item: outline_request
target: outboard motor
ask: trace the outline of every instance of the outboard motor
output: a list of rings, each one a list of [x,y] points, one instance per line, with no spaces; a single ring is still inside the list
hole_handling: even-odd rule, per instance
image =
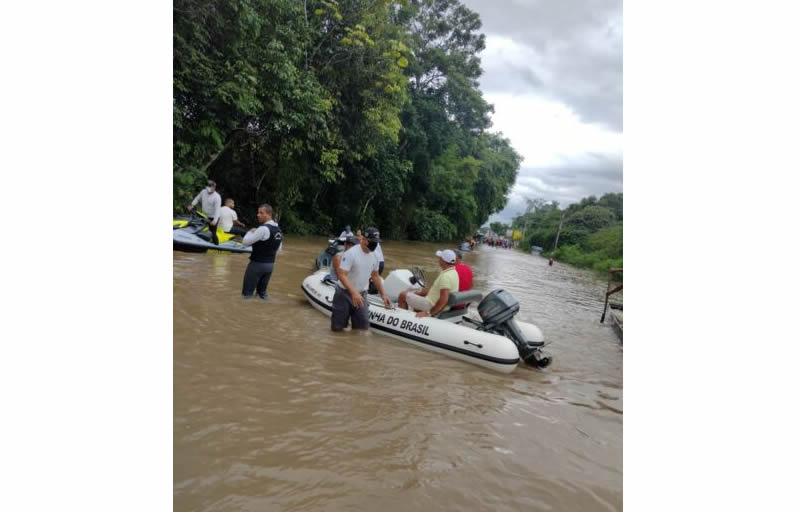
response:
[[[488,294],[479,304],[477,308],[480,316],[484,323],[484,329],[488,331],[495,331],[511,339],[517,346],[521,359],[530,365],[545,369],[551,362],[553,358],[539,349],[544,343],[527,341],[519,326],[513,318],[519,310],[519,303],[511,294],[502,289],[498,289]]]

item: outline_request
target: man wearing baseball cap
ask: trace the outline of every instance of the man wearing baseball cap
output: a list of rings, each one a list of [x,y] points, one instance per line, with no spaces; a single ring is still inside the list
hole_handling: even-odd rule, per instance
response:
[[[338,270],[338,280],[332,302],[331,331],[342,331],[350,322],[353,329],[369,329],[369,308],[366,297],[370,278],[373,280],[387,308],[391,307],[391,302],[384,289],[382,280],[378,272],[379,265],[374,251],[380,241],[380,235],[377,228],[372,227],[365,229],[365,235],[359,240],[359,245],[351,248],[342,254]]]
[[[438,262],[442,271],[431,287],[416,291],[403,291],[398,298],[398,307],[405,309],[412,309],[418,311],[417,317],[435,316],[447,307],[450,294],[459,291],[459,276],[455,269],[456,257],[454,251],[448,249],[438,251],[434,254],[439,258]]]

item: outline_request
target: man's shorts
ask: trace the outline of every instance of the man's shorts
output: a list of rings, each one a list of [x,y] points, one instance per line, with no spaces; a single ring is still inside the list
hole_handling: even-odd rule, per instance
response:
[[[337,285],[332,302],[331,329],[334,331],[340,331],[346,327],[351,320],[353,329],[367,329],[369,326],[369,310],[366,291],[360,293],[364,301],[361,307],[357,308],[353,305],[350,293]]]
[[[406,301],[409,307],[414,310],[419,311],[428,312],[432,309],[432,305],[429,300],[425,297],[420,296],[413,292],[409,292],[406,297]]]

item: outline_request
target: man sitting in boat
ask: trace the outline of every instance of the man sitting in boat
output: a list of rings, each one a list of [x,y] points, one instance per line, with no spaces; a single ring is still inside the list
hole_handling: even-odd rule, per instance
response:
[[[238,235],[243,237],[247,232],[245,224],[244,224],[238,220],[238,216],[235,210],[235,201],[231,198],[226,198],[224,205],[220,210],[219,219],[219,225],[224,232]]]
[[[407,291],[401,292],[398,298],[398,307],[405,309],[411,308],[417,312],[416,317],[435,316],[446,308],[450,294],[459,291],[459,276],[455,268],[456,258],[454,251],[448,249],[436,252],[439,265],[442,271],[434,282],[432,286],[418,291]]]
[[[345,251],[336,253],[333,257],[331,263],[331,269],[328,275],[323,278],[323,281],[331,283],[338,281],[338,273],[340,266],[343,252],[345,252],[354,246],[359,244],[361,241],[354,236],[344,237],[343,243]]]
[[[455,269],[459,278],[459,286],[458,291],[461,292],[469,290],[472,288],[473,275],[470,267],[462,262],[463,254],[460,250],[455,250],[456,260]],[[451,309],[455,310],[464,308],[467,304],[455,304]]]

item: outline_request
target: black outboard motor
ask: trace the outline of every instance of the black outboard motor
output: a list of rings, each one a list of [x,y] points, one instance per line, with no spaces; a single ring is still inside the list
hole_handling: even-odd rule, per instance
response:
[[[484,329],[488,331],[494,331],[511,339],[517,346],[521,359],[530,365],[545,369],[552,361],[552,357],[540,350],[543,342],[533,342],[526,340],[519,326],[513,317],[519,310],[519,304],[511,294],[502,289],[498,289],[488,294],[479,304],[477,309],[484,323]]]

